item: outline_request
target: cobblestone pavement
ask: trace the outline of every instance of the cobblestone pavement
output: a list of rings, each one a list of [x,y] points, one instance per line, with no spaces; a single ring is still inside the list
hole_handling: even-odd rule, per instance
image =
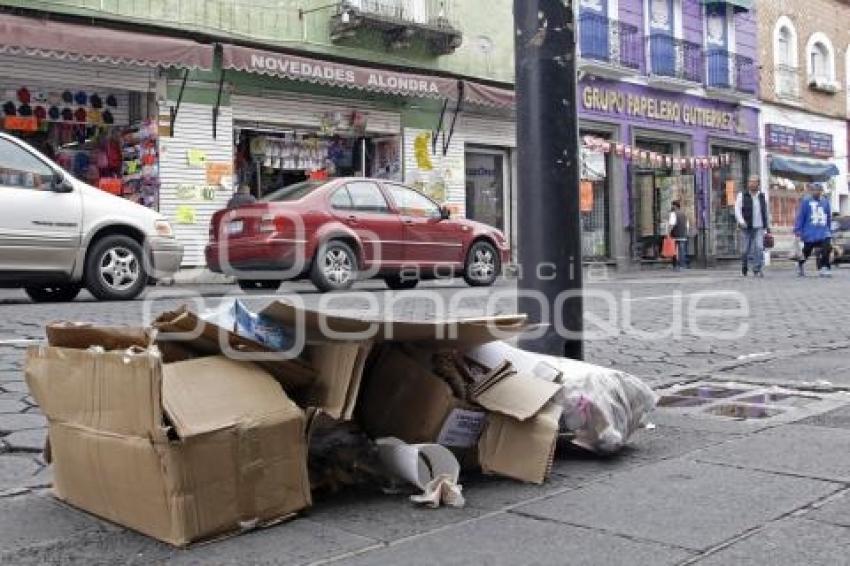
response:
[[[0,291],[0,563],[145,563],[169,561],[203,564],[310,563],[336,557],[353,564],[442,563],[562,564],[565,552],[591,563],[761,563],[768,551],[776,564],[840,564],[850,552],[850,475],[850,413],[846,408],[761,428],[699,422],[666,413],[659,415],[657,431],[644,431],[622,457],[607,461],[572,453],[556,462],[554,479],[541,488],[476,478],[466,483],[470,505],[461,511],[415,511],[403,499],[364,493],[320,503],[308,519],[182,553],[61,506],[47,496],[52,474],[39,455],[45,439],[45,421],[26,389],[21,368],[26,347],[43,339],[46,321],[83,320],[115,324],[137,324],[165,310],[187,302],[200,311],[217,306],[225,295],[240,296],[258,308],[274,297],[245,295],[229,286],[153,288],[144,300],[127,303],[98,303],[84,297],[72,304],[32,305],[19,291]],[[788,270],[776,269],[764,280],[744,279],[729,272],[656,273],[632,276],[588,277],[586,329],[596,335],[586,343],[587,360],[635,373],[658,387],[698,379],[791,385],[820,392],[850,390],[850,271],[839,271],[833,279],[797,278]],[[304,284],[287,284],[279,294],[313,308],[389,314],[397,318],[458,317],[515,311],[512,283],[488,290],[471,290],[459,284],[426,286],[416,291],[393,295],[374,283],[364,283],[355,293],[320,295]],[[816,464],[820,458],[828,458],[828,475]],[[488,544],[463,544],[483,536]],[[790,457],[803,449],[807,457]]]

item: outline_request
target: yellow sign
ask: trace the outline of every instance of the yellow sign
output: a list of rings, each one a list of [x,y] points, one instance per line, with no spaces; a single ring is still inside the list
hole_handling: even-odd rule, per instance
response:
[[[582,90],[582,104],[586,110],[631,116],[689,126],[735,131],[740,133],[743,126],[739,121],[736,113],[712,108],[680,103],[674,100],[659,98],[600,87],[585,86]]]
[[[725,183],[725,194],[726,206],[734,206],[736,201],[736,185],[735,180],[727,180]]]
[[[580,211],[585,213],[593,211],[594,200],[593,183],[587,180],[583,180],[580,184]]]
[[[197,210],[193,207],[185,205],[182,206],[178,206],[175,212],[175,219],[176,223],[185,225],[196,224],[197,220]]]
[[[205,151],[200,149],[187,149],[187,159],[189,167],[198,168],[203,168],[207,163],[207,156]]]
[[[414,143],[414,150],[417,168],[423,171],[430,171],[434,168],[430,158],[430,154],[431,134],[428,132],[423,132],[416,136]]]

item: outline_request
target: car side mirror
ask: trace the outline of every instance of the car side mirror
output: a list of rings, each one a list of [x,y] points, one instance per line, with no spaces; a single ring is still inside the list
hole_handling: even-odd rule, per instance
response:
[[[73,186],[62,173],[57,173],[53,178],[51,185],[51,190],[57,193],[69,193],[73,191]]]
[[[441,220],[447,220],[451,218],[451,212],[449,208],[445,206],[441,206],[440,209],[440,216]]]

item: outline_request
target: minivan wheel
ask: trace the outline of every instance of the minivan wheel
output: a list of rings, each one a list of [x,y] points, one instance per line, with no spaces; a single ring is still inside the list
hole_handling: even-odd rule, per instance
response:
[[[497,249],[490,243],[486,241],[477,241],[470,249],[466,260],[464,272],[464,279],[469,286],[489,286],[493,284],[501,271],[501,260]]]
[[[355,252],[347,243],[337,240],[333,240],[320,246],[311,268],[311,280],[316,287],[323,292],[345,290],[350,289],[356,280],[358,273],[358,261]]]
[[[40,287],[25,287],[25,291],[32,301],[38,303],[63,302],[69,302],[74,300],[82,289],[82,286],[77,284],[68,284],[66,285],[59,285]]]
[[[277,291],[283,282],[279,280],[251,280],[239,279],[237,282],[238,286],[244,291],[248,292],[261,291]]]
[[[110,235],[95,242],[87,255],[85,269],[85,280],[87,289],[99,300],[131,300],[137,297],[145,288],[148,278],[145,270],[143,249],[140,244],[131,238],[123,235]]]

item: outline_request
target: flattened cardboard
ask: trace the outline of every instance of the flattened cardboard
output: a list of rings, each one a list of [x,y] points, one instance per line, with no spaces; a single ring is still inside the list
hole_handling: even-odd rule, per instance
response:
[[[520,421],[508,416],[497,413],[489,414],[487,425],[478,444],[478,454],[481,467],[485,473],[499,475],[526,482],[538,484],[544,483],[551,470],[562,407],[555,403],[550,403],[539,414],[525,421]]]
[[[269,420],[282,421],[301,414],[301,410],[285,397],[280,385],[270,377],[268,373],[251,363],[234,361],[222,356],[211,356],[163,366],[162,396],[164,409],[180,438],[184,439],[248,423]]]
[[[293,328],[304,328],[309,340],[361,341],[370,340],[378,342],[387,341],[464,344],[469,346],[507,338],[521,333],[526,327],[526,315],[509,315],[449,320],[434,322],[418,322],[382,319],[359,318],[337,314],[329,314],[298,308],[290,303],[276,301],[266,307],[260,313]],[[338,335],[329,336],[328,329]]]
[[[558,368],[543,356],[517,348],[503,341],[496,341],[477,346],[466,351],[464,355],[476,362],[488,368],[494,368],[504,361],[510,362],[517,372],[533,376],[551,382],[560,382],[563,373]]]
[[[32,392],[48,419],[57,496],[80,508],[172,544],[180,545],[279,521],[311,504],[306,462],[305,415],[286,396],[274,378],[252,364],[235,362],[222,358],[204,358],[183,362],[164,379],[159,356],[150,351],[133,353],[38,347],[29,349],[26,372]],[[162,404],[171,408],[170,421],[186,436],[175,441],[168,438]]]
[[[198,352],[203,355],[218,355],[224,353],[223,345],[243,353],[272,354],[272,350],[258,343],[240,336],[234,332],[203,320],[184,306],[176,310],[164,313],[154,322],[154,326],[160,333],[158,341],[163,352],[170,352],[169,347]],[[316,378],[316,373],[310,365],[297,358],[285,360],[265,360],[256,362],[279,380],[286,390],[301,388],[310,385]]]
[[[89,323],[67,322],[55,322],[47,325],[46,332],[49,346],[77,349],[86,349],[93,346],[98,346],[108,351],[115,350],[124,350],[135,347],[140,348],[147,348],[153,343],[155,334],[151,329],[128,326],[106,326]]]
[[[525,421],[540,412],[543,407],[561,391],[562,386],[531,376],[510,371],[477,395],[472,400],[490,411],[509,416],[521,421]]]
[[[309,406],[319,408],[335,419],[344,421],[351,420],[356,402],[366,360],[371,349],[371,343],[329,343],[307,346],[307,356],[316,373],[316,379],[310,388],[304,403]]]
[[[397,347],[388,346],[383,349],[364,383],[357,409],[357,418],[363,430],[373,438],[396,437],[410,444],[431,443],[437,440],[447,419],[454,409],[474,409],[456,398],[447,384],[408,356]]]

